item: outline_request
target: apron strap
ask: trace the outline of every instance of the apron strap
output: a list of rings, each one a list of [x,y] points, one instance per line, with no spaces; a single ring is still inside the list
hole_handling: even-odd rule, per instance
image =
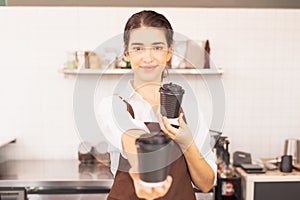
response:
[[[119,95],[120,99],[121,99],[126,103],[127,107],[127,111],[128,111],[134,120],[135,116],[134,118],[134,112],[132,106],[124,99],[120,96]]]

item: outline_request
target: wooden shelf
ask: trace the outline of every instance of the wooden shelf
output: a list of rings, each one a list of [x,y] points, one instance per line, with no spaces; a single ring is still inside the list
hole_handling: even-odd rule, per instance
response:
[[[99,74],[108,75],[116,75],[129,74],[133,74],[132,70],[130,69],[63,69],[63,73],[66,75],[101,75]],[[168,73],[174,75],[172,74],[195,75],[220,75],[224,72],[220,69],[168,69]]]

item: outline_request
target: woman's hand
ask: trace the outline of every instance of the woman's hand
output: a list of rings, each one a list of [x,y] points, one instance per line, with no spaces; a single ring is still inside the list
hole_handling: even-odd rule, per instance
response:
[[[133,181],[136,194],[139,198],[143,198],[148,200],[152,200],[157,198],[165,196],[168,191],[169,190],[172,183],[172,178],[171,176],[167,176],[167,179],[164,181],[162,186],[156,187],[152,187],[146,186],[141,183],[140,178],[138,173],[133,173],[131,169],[130,169],[129,173]]]
[[[176,141],[182,150],[183,152],[194,142],[193,137],[193,135],[186,123],[184,122],[183,117],[183,113],[180,113],[178,120],[179,126],[179,128],[175,128],[171,125],[166,117],[159,116],[159,120],[158,120],[162,131],[167,134],[170,138]]]

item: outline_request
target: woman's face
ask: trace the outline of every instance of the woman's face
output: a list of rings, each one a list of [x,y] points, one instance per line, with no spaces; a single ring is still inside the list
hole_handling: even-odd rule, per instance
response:
[[[128,60],[131,64],[131,66],[134,71],[135,78],[136,78],[143,82],[148,81],[161,81],[161,77],[165,67],[167,63],[170,59],[172,55],[171,48],[168,48],[166,37],[164,31],[158,28],[148,27],[143,27],[131,31],[130,34],[126,56]]]

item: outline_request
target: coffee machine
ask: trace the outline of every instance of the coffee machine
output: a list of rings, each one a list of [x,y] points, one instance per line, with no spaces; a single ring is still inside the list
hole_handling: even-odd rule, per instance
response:
[[[216,151],[216,155],[217,159],[218,169],[220,168],[219,164],[226,163],[224,164],[229,165],[230,161],[230,155],[228,147],[230,142],[229,141],[227,138],[227,136],[220,136],[216,142],[215,146],[214,147]]]

